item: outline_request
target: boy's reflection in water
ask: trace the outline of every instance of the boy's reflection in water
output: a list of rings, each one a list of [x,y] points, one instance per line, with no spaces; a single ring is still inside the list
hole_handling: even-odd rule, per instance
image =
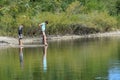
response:
[[[46,60],[47,52],[47,47],[49,46],[44,46],[43,49],[43,69],[45,73],[47,70],[47,58]]]
[[[20,47],[19,50],[19,58],[20,62],[20,66],[23,70],[24,63],[23,62],[23,47]]]

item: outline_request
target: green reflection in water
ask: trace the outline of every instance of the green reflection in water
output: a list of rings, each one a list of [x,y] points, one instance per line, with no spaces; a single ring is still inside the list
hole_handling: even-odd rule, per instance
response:
[[[115,78],[117,75],[117,79],[116,80],[119,78],[120,72],[120,47],[119,42],[120,44],[120,39],[118,38],[94,38],[89,39],[81,39],[75,40],[63,41],[49,42],[49,46],[48,47],[44,47],[24,48],[11,48],[0,50],[0,80],[111,80]],[[115,68],[117,68],[117,73]],[[110,75],[115,75],[113,76]]]

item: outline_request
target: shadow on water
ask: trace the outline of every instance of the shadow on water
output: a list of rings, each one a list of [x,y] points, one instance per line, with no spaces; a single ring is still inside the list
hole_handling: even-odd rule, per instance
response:
[[[46,72],[47,72],[47,50],[48,46],[43,46],[42,49],[43,55],[42,59],[43,71]],[[24,59],[23,56],[24,58],[23,53],[23,48],[25,47],[19,47],[19,56],[20,66],[22,70],[24,67]]]
[[[23,47],[20,47],[19,50],[19,54],[20,66],[23,70],[24,67],[24,63],[23,56]]]
[[[43,68],[44,72],[47,72],[47,56],[46,58],[47,54],[47,47],[49,46],[44,46],[43,49]]]
[[[47,56],[46,58],[47,54],[47,50],[48,46],[41,47],[43,48],[43,57],[42,61],[44,73],[45,72],[47,71]],[[20,66],[22,70],[24,68],[24,64],[23,53],[23,47],[19,47],[19,56]]]

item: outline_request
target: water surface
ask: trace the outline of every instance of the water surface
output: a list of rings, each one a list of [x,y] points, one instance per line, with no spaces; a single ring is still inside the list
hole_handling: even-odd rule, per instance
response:
[[[59,41],[49,42],[49,46],[48,47],[44,47],[22,48],[12,48],[0,49],[0,80],[120,80],[120,38],[114,38],[95,38],[71,40],[63,41]]]

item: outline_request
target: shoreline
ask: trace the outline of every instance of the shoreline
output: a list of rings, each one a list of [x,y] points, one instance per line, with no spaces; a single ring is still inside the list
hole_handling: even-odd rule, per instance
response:
[[[84,35],[61,35],[63,36],[59,35],[53,36],[54,35],[47,36],[47,40],[49,41],[53,41],[68,40],[75,39],[86,38],[90,38],[105,37],[120,37],[120,31],[115,31],[111,32],[99,33],[94,34]],[[18,45],[18,39],[16,38],[4,36],[0,36],[0,47],[2,47],[12,45]],[[27,37],[29,38],[25,37],[27,38],[23,38],[23,44],[31,43],[35,42],[39,42],[42,43],[42,38],[40,37]]]

